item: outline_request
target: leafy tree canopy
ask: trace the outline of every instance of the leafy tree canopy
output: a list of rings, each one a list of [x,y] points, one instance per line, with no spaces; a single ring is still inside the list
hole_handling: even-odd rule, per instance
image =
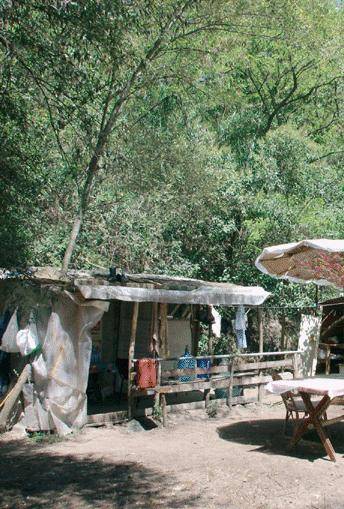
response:
[[[107,1],[30,0],[26,1],[2,1],[0,39],[1,197],[0,264],[5,266],[45,264],[86,267],[119,265],[131,271],[147,270],[252,284],[258,282],[279,292],[282,285],[258,273],[252,262],[265,245],[313,237],[343,238],[344,189],[343,169],[343,9],[332,0],[230,1],[125,0]],[[288,299],[296,298],[299,288]]]

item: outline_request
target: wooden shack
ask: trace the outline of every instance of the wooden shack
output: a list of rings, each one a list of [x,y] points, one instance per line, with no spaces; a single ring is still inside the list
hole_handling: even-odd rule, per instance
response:
[[[3,337],[2,347],[29,360],[31,371],[23,389],[25,404],[23,422],[29,430],[55,430],[62,435],[91,422],[125,419],[154,408],[160,408],[164,422],[168,406],[179,403],[181,394],[197,394],[207,407],[214,389],[225,389],[228,406],[246,400],[241,396],[234,396],[234,387],[258,387],[258,399],[262,399],[264,385],[271,379],[269,372],[276,368],[297,370],[297,352],[263,352],[262,322],[259,307],[269,295],[261,288],[150,274],[124,274],[120,271],[69,271],[65,273],[51,267],[29,269],[25,271],[2,271],[0,279],[0,296],[2,311],[10,311],[11,320]],[[208,312],[211,306],[240,306],[251,307],[256,314],[260,333],[259,352],[246,353],[228,352],[213,356],[210,333],[208,354],[200,357],[198,350],[201,328],[201,315]],[[152,359],[156,375],[154,383],[144,387],[138,381],[137,367],[143,359]],[[92,390],[97,393],[99,412],[87,418],[87,399],[92,400]],[[189,346],[192,363],[183,368],[180,363],[185,347]],[[107,412],[103,400],[110,400],[114,411]]]

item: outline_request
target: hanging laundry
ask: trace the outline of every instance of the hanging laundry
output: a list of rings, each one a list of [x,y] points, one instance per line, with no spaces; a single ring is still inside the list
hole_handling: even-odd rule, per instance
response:
[[[247,323],[247,318],[244,306],[243,307],[242,305],[237,308],[236,312],[236,316],[234,322],[234,327],[237,340],[237,345],[238,349],[246,349],[247,347],[246,333]]]

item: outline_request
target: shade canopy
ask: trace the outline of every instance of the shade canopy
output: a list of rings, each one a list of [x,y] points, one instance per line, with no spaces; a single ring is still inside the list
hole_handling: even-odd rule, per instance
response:
[[[86,270],[69,270],[65,272],[53,267],[32,267],[25,270],[18,271],[0,270],[0,280],[35,284],[43,288],[47,287],[55,292],[76,292],[86,300],[98,300],[102,301],[117,300],[132,302],[156,302],[178,304],[202,304],[232,306],[242,305],[249,306],[257,306],[261,304],[271,295],[259,286],[242,286],[229,283],[217,282],[210,282],[196,279],[158,274],[128,274],[121,271],[114,276],[111,271],[103,270],[90,271]]]
[[[255,265],[262,272],[277,278],[289,280],[293,282],[309,283],[311,282],[325,286],[333,286],[343,290],[344,286],[344,240],[314,239],[297,242],[266,247],[256,260]]]
[[[256,286],[248,287],[225,283],[217,283],[193,280],[189,280],[181,278],[159,278],[163,284],[159,287],[144,288],[138,285],[129,284],[125,286],[119,285],[93,285],[77,284],[78,289],[85,299],[108,300],[119,300],[131,302],[155,302],[181,304],[200,304],[234,306],[238,305],[255,306],[262,304],[270,294],[260,287]]]

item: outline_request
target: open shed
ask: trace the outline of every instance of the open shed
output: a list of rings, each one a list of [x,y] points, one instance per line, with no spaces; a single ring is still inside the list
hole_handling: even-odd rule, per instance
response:
[[[218,283],[175,277],[146,274],[131,275],[110,271],[70,271],[66,274],[56,269],[48,267],[14,272],[4,270],[1,274],[0,292],[2,313],[9,312],[10,319],[2,339],[2,349],[12,352],[13,364],[29,364],[28,377],[23,388],[25,410],[23,419],[27,429],[57,430],[60,435],[87,423],[87,389],[97,392],[97,378],[100,373],[110,381],[99,389],[102,396],[112,396],[112,388],[122,396],[123,417],[130,417],[135,413],[138,399],[148,399],[150,406],[159,404],[164,416],[166,411],[166,396],[183,392],[202,391],[206,404],[212,388],[227,389],[229,405],[234,402],[233,386],[263,385],[270,379],[262,374],[262,368],[295,366],[293,352],[281,352],[289,357],[265,362],[263,358],[272,352],[253,354],[233,355],[229,353],[218,356],[212,355],[210,338],[208,356],[198,356],[201,314],[207,314],[212,306],[250,306],[256,308],[270,295],[259,287],[246,287],[224,283]],[[185,361],[183,354],[186,344],[190,349],[190,358]],[[241,375],[237,374],[239,362]],[[90,378],[95,380],[91,388]]]

